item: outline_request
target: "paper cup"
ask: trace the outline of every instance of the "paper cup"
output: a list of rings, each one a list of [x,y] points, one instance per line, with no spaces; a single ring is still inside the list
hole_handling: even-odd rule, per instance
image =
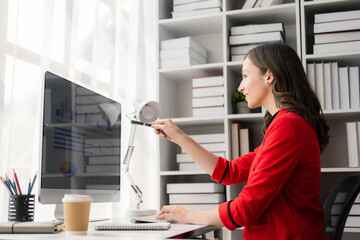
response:
[[[87,232],[89,219],[90,207],[92,200],[92,198],[88,195],[69,194],[65,194],[63,199],[62,199],[64,210],[65,229],[67,233],[76,234],[83,234]]]

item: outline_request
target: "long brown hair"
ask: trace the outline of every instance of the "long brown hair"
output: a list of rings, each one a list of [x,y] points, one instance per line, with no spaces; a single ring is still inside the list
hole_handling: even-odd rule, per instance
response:
[[[305,119],[314,129],[317,133],[320,149],[322,153],[329,141],[328,132],[329,128],[323,114],[320,103],[308,80],[297,53],[288,45],[281,43],[268,43],[259,46],[249,51],[245,58],[249,58],[260,70],[262,74],[265,74],[267,70],[271,71],[274,77],[274,80],[272,84],[272,92],[274,95],[277,107],[286,109],[288,111],[296,113]],[[263,133],[265,133],[267,129],[266,124],[271,117],[271,114],[267,111],[264,118]]]

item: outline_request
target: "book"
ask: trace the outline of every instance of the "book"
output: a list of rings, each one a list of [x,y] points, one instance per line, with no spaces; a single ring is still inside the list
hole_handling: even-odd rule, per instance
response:
[[[207,49],[200,44],[192,37],[181,37],[183,38],[179,38],[166,40],[161,41],[160,46],[161,50],[167,50],[181,48],[189,47],[193,49],[203,56],[206,57],[207,55]]]
[[[331,84],[332,102],[332,108],[335,109],[340,109],[340,102],[339,83],[339,75],[338,66],[338,62],[331,62],[331,80],[332,80]]]
[[[245,154],[249,153],[250,149],[249,133],[249,129],[245,128],[240,128],[239,131],[240,153],[241,156]]]
[[[235,159],[239,157],[240,155],[240,145],[239,140],[240,142],[239,135],[240,123],[231,123],[231,149],[232,159]]]
[[[219,7],[214,7],[214,8],[196,9],[196,10],[180,12],[172,12],[172,18],[181,18],[188,17],[201,16],[216,13],[222,12],[222,9]]]
[[[160,67],[163,68],[171,68],[188,67],[194,65],[203,64],[207,62],[203,62],[201,63],[190,57],[180,57],[182,58],[178,58],[170,59],[160,60]]]
[[[176,5],[185,4],[197,2],[203,1],[205,0],[173,0],[173,5]]]
[[[246,0],[242,7],[242,9],[248,9],[253,8],[257,0]]]
[[[220,0],[203,0],[205,1],[194,2],[183,4],[177,5],[173,5],[173,12],[184,12],[202,9],[209,8],[213,8],[218,7],[222,8],[222,1]]]
[[[340,42],[355,41],[359,41],[360,39],[360,31],[350,31],[346,32],[338,32],[330,33],[314,34],[314,43],[316,44],[333,43]]]
[[[55,220],[57,221],[45,222],[0,222],[0,233],[12,233],[16,234],[19,233],[23,234],[38,233],[56,233],[62,231],[64,228],[64,222],[59,220]]]
[[[232,45],[251,44],[257,43],[274,42],[284,42],[284,38],[283,33],[279,31],[274,31],[276,32],[257,33],[244,35],[240,35],[230,36],[229,39],[229,44]]]
[[[181,48],[166,50],[160,50],[160,60],[173,59],[185,57],[189,57],[192,58],[198,62],[206,62],[207,54],[206,52],[205,56],[202,55],[190,47],[183,47],[185,48]]]
[[[186,162],[187,163],[179,163],[179,171],[204,171],[198,164],[194,162],[190,163]]]
[[[284,1],[285,0],[262,0],[261,5],[260,3],[260,7],[264,7],[274,5],[282,4]]]
[[[349,68],[348,66],[346,67],[339,67],[339,84],[340,102],[340,109],[348,109],[350,108],[350,104],[349,97],[350,97],[349,90]]]
[[[231,57],[231,61],[244,61],[244,59],[246,55],[247,54],[242,54],[238,55],[232,55]]]
[[[193,135],[189,135],[189,137],[193,138],[196,142],[201,144],[202,143],[212,143],[221,142],[225,142],[225,134],[223,133],[216,133],[212,134],[203,134]]]
[[[239,55],[246,54],[251,50],[256,47],[260,45],[258,44],[250,44],[248,45],[244,45],[232,47],[230,49],[231,55]]]
[[[358,139],[357,132],[358,132],[357,127],[357,123],[355,122],[347,122],[346,125],[346,132],[348,160],[348,163],[349,167],[359,167],[359,155],[358,142],[357,144]]]
[[[184,153],[179,153],[181,154],[176,154],[176,159],[177,163],[194,163],[194,160],[188,155]],[[225,152],[211,152],[214,154],[218,156],[220,156],[224,158],[225,158]]]
[[[327,13],[322,13],[314,14],[314,23],[332,22],[337,21],[341,21],[354,19],[358,19],[360,15],[360,10],[353,10],[351,11],[346,11]]]
[[[202,87],[219,86],[224,86],[224,77],[222,76],[209,76],[205,77],[198,77],[192,78],[192,86],[193,88]]]
[[[314,44],[313,46],[314,54],[330,53],[334,53],[349,52],[360,51],[360,41],[349,41],[347,42],[330,43],[326,44]]]
[[[225,92],[225,90],[224,86],[214,86],[216,87],[211,87],[193,88],[192,90],[193,98],[202,97],[209,97],[220,96],[224,96]]]
[[[99,225],[94,226],[94,230],[100,231],[107,230],[166,230],[170,228],[172,223],[168,222],[159,222],[157,223],[106,223]]]
[[[225,103],[225,101],[223,96],[219,97],[215,97],[217,96],[213,97],[197,98],[193,98],[192,101],[192,106],[195,107],[206,107],[223,106]]]
[[[190,211],[196,211],[203,210],[207,209],[218,208],[219,205],[217,204],[180,204],[179,206],[184,208]]]
[[[206,203],[220,203],[225,201],[225,194],[221,193],[191,193],[189,194],[169,194],[169,204],[187,204]]]
[[[329,62],[323,64],[324,83],[324,109],[327,110],[331,110],[332,108],[332,99],[331,84],[332,80],[331,79],[331,63]]]
[[[314,34],[317,33],[337,32],[344,31],[355,30],[359,30],[360,28],[360,19],[351,19],[353,20],[337,21],[321,23],[314,23]]]
[[[217,183],[168,183],[166,186],[166,193],[170,194],[171,193],[223,193],[225,190],[225,186],[221,184]]]
[[[315,63],[308,63],[307,66],[307,77],[311,86],[314,91],[315,92],[316,92],[315,81],[316,76],[315,75]]]
[[[225,109],[222,105],[222,107],[215,107],[193,108],[193,117],[202,117],[215,116],[224,115],[225,113]]]
[[[355,67],[349,67],[349,84],[350,104],[350,108],[355,109],[359,109],[360,107],[360,96],[359,92],[360,88],[359,83],[359,67],[357,66]]]
[[[316,93],[317,95],[322,108],[324,108],[324,104],[325,100],[324,95],[324,80],[323,67],[323,63],[316,63],[315,66],[315,73],[316,79],[315,77],[316,89]]]
[[[204,148],[210,152],[218,152],[225,151],[226,147],[226,146],[225,142],[220,142],[216,143],[201,143],[200,145]],[[182,148],[181,151],[182,153],[186,153],[185,152]]]

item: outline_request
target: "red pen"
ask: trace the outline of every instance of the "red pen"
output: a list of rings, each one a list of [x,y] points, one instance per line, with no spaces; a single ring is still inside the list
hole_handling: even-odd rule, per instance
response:
[[[18,190],[20,195],[22,195],[21,189],[19,184],[17,176],[15,170],[13,169],[14,176]]]

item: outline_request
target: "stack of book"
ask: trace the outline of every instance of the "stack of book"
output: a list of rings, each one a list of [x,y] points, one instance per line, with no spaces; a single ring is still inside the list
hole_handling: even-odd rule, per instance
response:
[[[347,144],[348,162],[348,166],[351,167],[359,167],[360,165],[360,122],[347,122],[346,125]]]
[[[354,10],[352,11],[348,11],[328,13],[316,14],[314,16],[314,43],[313,50],[314,54],[333,53],[360,51],[360,10]]]
[[[225,142],[225,134],[223,133],[216,133],[212,134],[188,135],[192,138],[204,148],[218,156],[225,158],[226,145]],[[189,155],[187,155],[182,149],[181,153],[177,154],[176,156],[176,160],[179,165],[179,171],[203,171],[200,166],[191,159]]]
[[[193,211],[218,207],[218,204],[225,201],[225,189],[224,185],[217,183],[167,183],[167,194],[169,194],[169,204],[174,204],[179,205],[191,211]]]
[[[195,41],[193,37],[184,37],[180,38],[161,41],[160,52],[160,68],[170,68],[187,67],[193,65],[201,64],[205,64],[207,60],[207,49]]]
[[[178,18],[196,16],[204,15],[208,14],[217,13],[222,11],[222,0],[173,0],[173,7],[172,18]]]
[[[283,0],[246,0],[243,5],[242,9],[246,9],[260,7],[265,7],[273,5],[281,4],[285,1]]]
[[[250,149],[250,142],[249,129],[247,128],[241,128],[241,127],[240,123],[232,123],[231,126],[231,149],[232,159],[235,159],[245,154],[249,153]]]
[[[225,89],[224,86],[224,76],[211,76],[207,77],[193,78],[192,81],[192,109],[194,117],[200,117],[221,115],[225,115],[224,100]]]
[[[359,109],[360,107],[359,72],[359,66],[349,67],[350,66],[343,67],[339,67],[337,62],[327,62],[315,63],[307,63],[307,74],[309,81],[317,95],[323,109],[327,110],[336,109]]]
[[[360,227],[360,193],[356,198],[350,210],[349,214],[345,223],[345,227],[349,228],[353,227],[358,228]],[[332,226],[336,226],[339,219],[339,214],[341,213],[344,206],[346,197],[347,197],[345,192],[340,192],[336,197],[334,203],[331,210],[331,222]]]
[[[231,61],[243,61],[245,54],[254,47],[260,44],[268,42],[285,42],[285,32],[284,28],[283,23],[271,23],[269,24],[255,24],[240,26],[231,27],[230,31],[229,44],[231,48]]]

